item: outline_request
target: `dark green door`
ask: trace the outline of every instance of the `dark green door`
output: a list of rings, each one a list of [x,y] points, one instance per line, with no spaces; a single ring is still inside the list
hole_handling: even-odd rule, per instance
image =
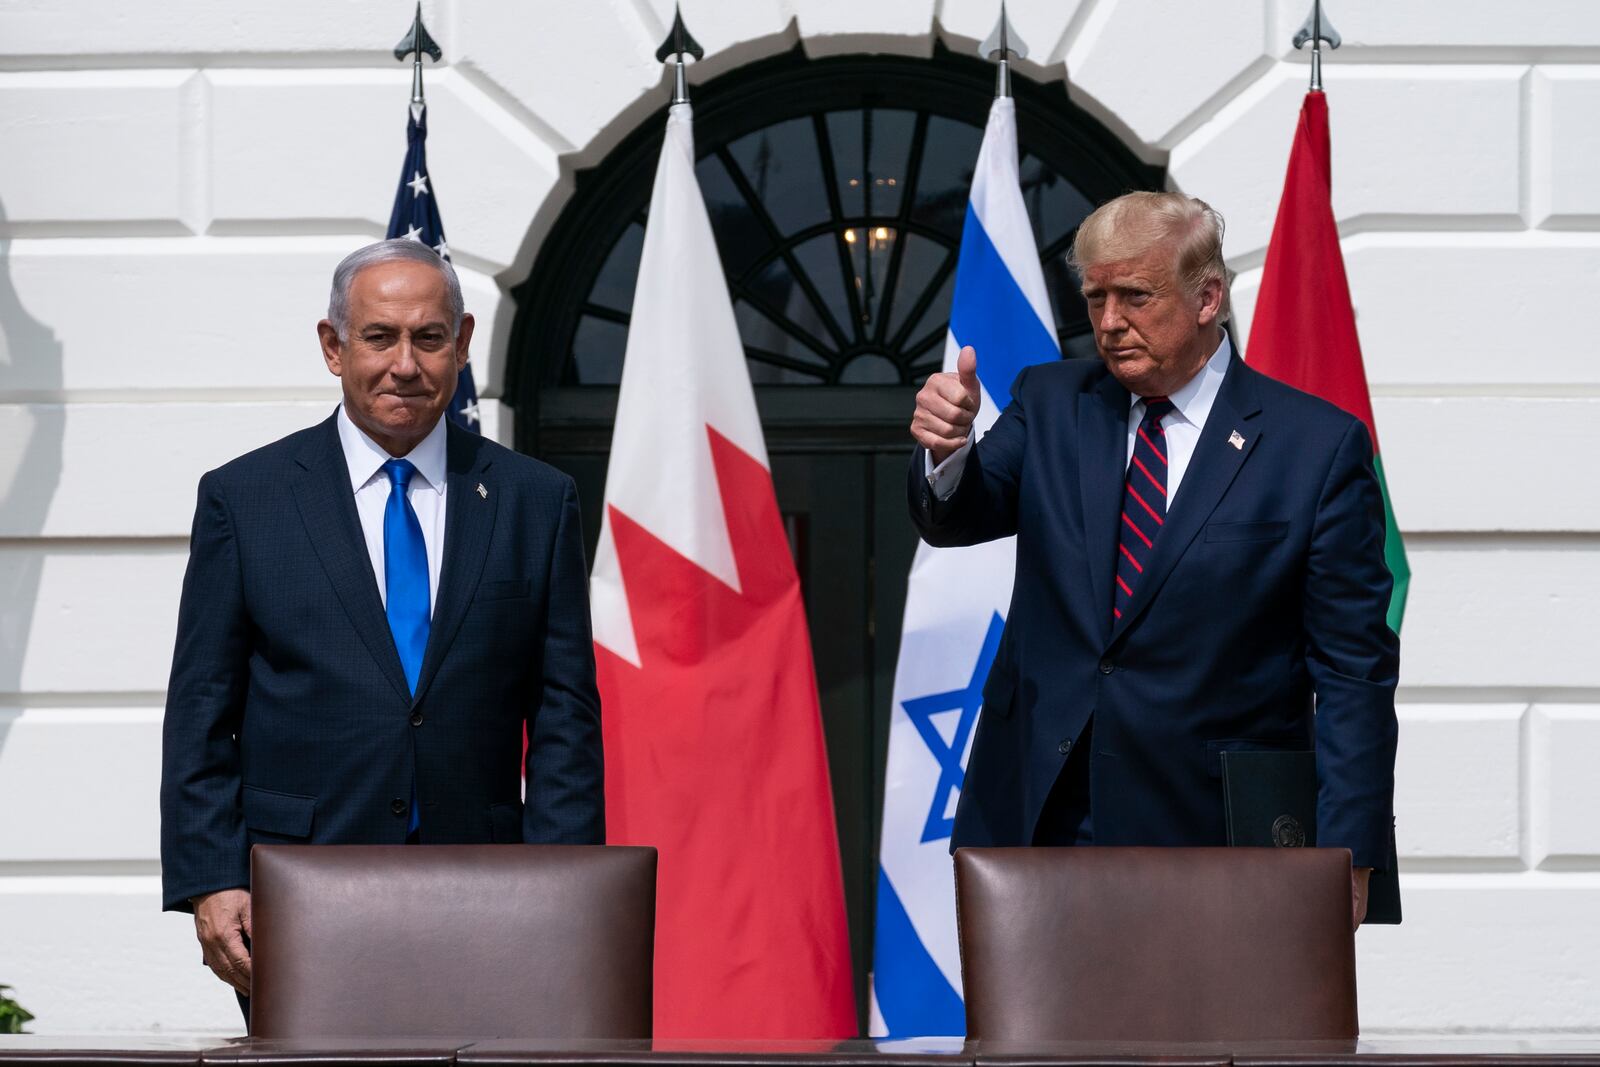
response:
[[[868,970],[871,960],[878,841],[894,666],[914,538],[903,505],[906,449],[890,454],[791,453],[772,456],[779,504],[789,526],[808,613],[830,768],[855,969],[858,1006],[864,1025]]]

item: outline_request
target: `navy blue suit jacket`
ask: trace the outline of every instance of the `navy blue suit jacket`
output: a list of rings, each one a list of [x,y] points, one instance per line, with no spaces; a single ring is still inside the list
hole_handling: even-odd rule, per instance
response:
[[[912,516],[925,541],[936,546],[966,545],[1017,534],[1016,579],[1004,636],[985,689],[984,707],[956,814],[952,845],[1026,845],[1067,754],[1092,714],[1091,802],[1097,845],[1226,845],[1220,752],[1232,749],[1316,749],[1319,779],[1318,844],[1351,849],[1355,865],[1390,868],[1398,639],[1385,623],[1392,582],[1383,559],[1384,519],[1368,434],[1361,422],[1331,405],[1254,372],[1235,355],[1129,608],[1114,625],[1112,609],[1130,398],[1099,360],[1070,360],[1029,367],[1014,382],[1011,403],[973,449],[954,495],[941,503],[928,486],[921,449],[914,454],[909,487]]]
[[[601,734],[578,503],[572,480],[548,466],[451,425],[447,432],[447,507],[442,570],[416,696],[409,692],[361,531],[335,421],[331,418],[209,472],[200,483],[165,716],[161,799],[164,908],[188,911],[189,897],[249,883],[248,851],[253,843],[402,843],[414,785],[425,843],[603,843],[604,829]],[[528,731],[526,806],[521,803],[523,723]]]

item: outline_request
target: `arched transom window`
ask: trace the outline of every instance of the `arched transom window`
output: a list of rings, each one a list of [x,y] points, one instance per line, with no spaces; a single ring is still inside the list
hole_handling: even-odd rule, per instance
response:
[[[992,94],[992,67],[940,51],[932,61],[860,56],[810,62],[796,54],[741,69],[695,90],[697,166],[752,375],[756,385],[898,385],[914,383],[940,365],[968,191]],[[513,402],[540,386],[614,386],[619,380],[663,119],[655,115],[593,171],[580,174],[578,191],[546,241],[532,278],[517,290],[519,312],[513,338]],[[1063,257],[1077,225],[1095,204],[1130,188],[1160,187],[1160,171],[1140,163],[1109,133],[1069,102],[1062,84],[1039,86],[1017,76],[1021,180],[1064,353],[1089,354],[1089,324]]]

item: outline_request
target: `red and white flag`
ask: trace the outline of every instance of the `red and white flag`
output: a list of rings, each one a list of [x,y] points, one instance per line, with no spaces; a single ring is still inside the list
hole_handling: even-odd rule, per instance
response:
[[[654,1030],[662,1037],[842,1037],[857,1031],[839,855],[809,637],[796,569],[777,504],[751,383],[706,208],[695,177],[691,107],[677,103],[670,111],[649,213],[622,375],[591,594],[605,745],[608,841],[659,849]]]

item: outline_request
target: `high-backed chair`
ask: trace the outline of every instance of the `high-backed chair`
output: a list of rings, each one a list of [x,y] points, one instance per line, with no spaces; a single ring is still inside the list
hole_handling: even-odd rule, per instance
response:
[[[1006,1043],[1055,1040],[1184,1042],[1295,1039],[1354,1039],[1358,1031],[1349,852],[1331,849],[1175,848],[961,848],[955,855],[959,935],[968,1038]]]
[[[656,852],[652,848],[508,845],[432,846],[257,846],[252,853],[252,1033],[260,1038],[419,1036],[440,1035],[555,1038],[649,1038],[651,1027]]]

